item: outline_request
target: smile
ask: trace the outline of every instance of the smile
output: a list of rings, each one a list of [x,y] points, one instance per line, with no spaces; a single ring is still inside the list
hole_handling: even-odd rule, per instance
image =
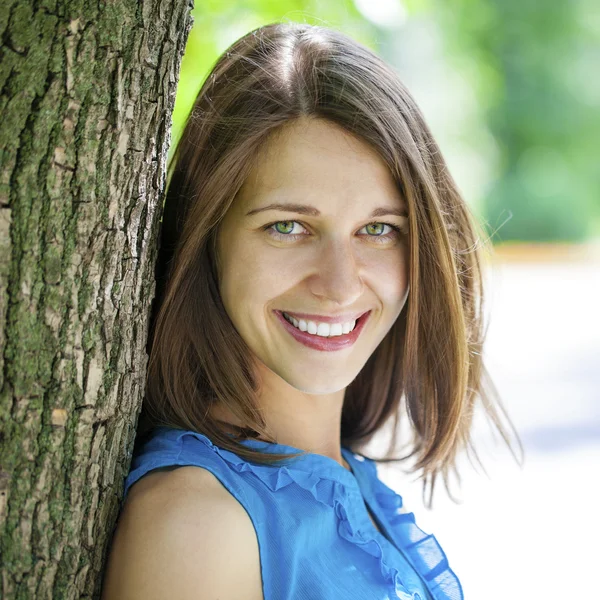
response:
[[[317,335],[323,337],[330,337],[344,335],[349,333],[355,328],[357,320],[353,320],[345,323],[335,323],[333,324],[301,319],[298,319],[283,312],[283,316],[298,329],[310,333],[308,334]]]
[[[298,321],[298,327],[286,317],[282,311],[274,311],[277,316],[279,321],[295,340],[307,347],[321,351],[331,351],[340,350],[351,346],[356,342],[370,315],[370,311],[361,316],[353,323],[341,323],[333,324]]]

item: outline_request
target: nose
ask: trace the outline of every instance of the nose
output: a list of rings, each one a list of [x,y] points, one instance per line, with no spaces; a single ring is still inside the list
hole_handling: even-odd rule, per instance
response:
[[[341,307],[354,306],[358,298],[363,294],[364,286],[360,272],[360,267],[350,245],[339,240],[333,240],[330,244],[325,244],[316,257],[317,265],[315,274],[310,283],[310,290],[315,296],[319,297],[325,305],[328,301]]]

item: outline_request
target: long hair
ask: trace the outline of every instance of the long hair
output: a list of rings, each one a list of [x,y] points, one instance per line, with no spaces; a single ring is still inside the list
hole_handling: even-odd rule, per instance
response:
[[[170,178],[163,217],[155,299],[149,337],[150,356],[144,405],[147,422],[201,432],[221,447],[257,463],[274,464],[300,455],[263,454],[237,442],[245,436],[271,440],[257,402],[260,385],[250,350],[225,312],[218,288],[216,245],[219,226],[252,168],[262,145],[274,135],[285,133],[284,125],[303,117],[326,119],[370,144],[386,162],[407,205],[409,220],[409,298],[396,322],[345,392],[341,421],[341,444],[357,452],[393,417],[393,433],[388,456],[372,459],[383,462],[413,459],[412,472],[418,472],[431,497],[436,477],[441,474],[448,490],[448,474],[456,469],[456,457],[463,448],[474,452],[470,434],[475,406],[478,400],[512,451],[510,438],[500,416],[512,427],[482,361],[483,331],[482,239],[418,107],[392,68],[370,50],[340,32],[318,26],[284,22],[262,26],[236,41],[217,61],[199,93],[169,167]],[[399,458],[392,457],[401,412],[407,416],[412,430],[409,453]],[[231,436],[209,412],[214,405],[225,406],[244,425]]]

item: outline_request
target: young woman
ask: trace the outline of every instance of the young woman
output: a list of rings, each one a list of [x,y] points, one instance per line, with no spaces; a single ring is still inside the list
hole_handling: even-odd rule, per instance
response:
[[[119,599],[269,600],[350,599],[456,600],[463,597],[461,585],[435,538],[422,532],[402,506],[402,498],[378,479],[375,461],[359,452],[392,416],[395,431],[400,413],[406,414],[413,432],[411,458],[431,496],[438,475],[446,482],[460,450],[469,449],[472,414],[479,399],[508,442],[497,411],[498,401],[484,386],[480,238],[423,117],[394,71],[372,52],[341,33],[307,24],[275,23],[248,33],[221,56],[200,92],[174,157],[163,225],[156,316],[153,324],[145,412],[152,426],[138,441],[125,487],[126,498],[109,554],[103,597]]]

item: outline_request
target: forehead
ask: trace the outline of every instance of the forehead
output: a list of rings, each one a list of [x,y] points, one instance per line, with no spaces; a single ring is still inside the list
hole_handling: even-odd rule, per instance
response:
[[[370,145],[336,125],[322,119],[302,119],[289,124],[265,143],[257,155],[253,167],[240,192],[240,199],[244,207],[251,207],[265,197],[295,200],[310,200],[316,203],[359,202],[375,203],[384,200],[400,208],[405,208],[405,203],[401,195],[396,181],[384,160]]]

